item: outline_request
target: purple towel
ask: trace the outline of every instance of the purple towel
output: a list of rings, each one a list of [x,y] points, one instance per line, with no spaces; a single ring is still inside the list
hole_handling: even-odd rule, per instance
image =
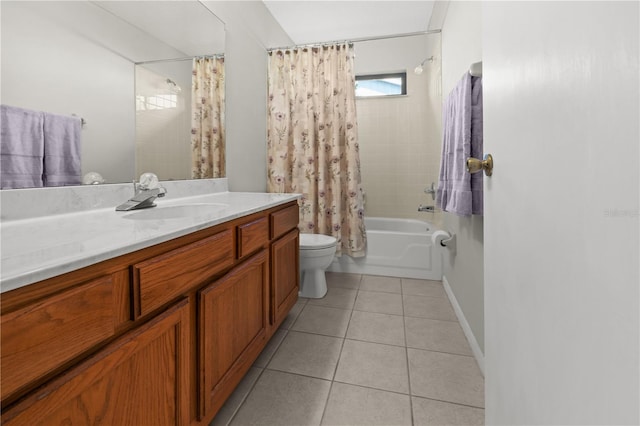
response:
[[[46,113],[44,115],[44,183],[47,187],[71,185],[78,185],[82,183],[81,168],[81,119],[77,117],[69,117]]]
[[[482,173],[477,173],[473,175],[466,171],[466,161],[468,157],[482,158],[483,149],[482,126],[482,83],[481,78],[472,77],[467,72],[448,96],[443,105],[443,143],[439,182],[436,199],[437,205],[444,211],[466,216],[473,214],[483,215],[483,192]]]
[[[24,188],[43,187],[43,163],[44,149],[43,126],[43,113],[9,106],[1,105],[0,110],[1,131],[0,148],[0,189]]]

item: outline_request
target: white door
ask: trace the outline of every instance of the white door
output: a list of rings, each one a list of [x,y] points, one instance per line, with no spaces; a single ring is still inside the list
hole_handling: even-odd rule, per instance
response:
[[[639,363],[639,120],[639,2],[533,2],[484,2],[483,7],[484,152],[493,154],[495,165],[492,178],[485,178],[485,312],[486,424],[640,424]]]

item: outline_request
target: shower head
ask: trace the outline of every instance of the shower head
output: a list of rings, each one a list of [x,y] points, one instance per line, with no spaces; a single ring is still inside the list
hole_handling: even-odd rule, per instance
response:
[[[167,77],[166,82],[168,87],[171,92],[176,93],[176,94],[181,92],[181,87],[178,85],[172,80],[168,78]]]
[[[423,70],[423,66],[427,61],[432,62],[434,61],[434,56],[430,56],[424,60],[414,69],[414,73],[418,75],[422,74]]]

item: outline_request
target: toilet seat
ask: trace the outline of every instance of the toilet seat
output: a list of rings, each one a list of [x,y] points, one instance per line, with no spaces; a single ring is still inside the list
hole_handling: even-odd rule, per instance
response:
[[[301,250],[313,250],[330,248],[335,246],[338,240],[334,237],[329,236],[320,234],[300,234],[300,238],[299,245]]]

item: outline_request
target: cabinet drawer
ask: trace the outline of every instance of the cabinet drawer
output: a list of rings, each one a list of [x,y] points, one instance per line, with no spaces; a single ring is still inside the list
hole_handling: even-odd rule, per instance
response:
[[[299,220],[299,208],[297,204],[295,204],[270,214],[271,230],[271,239],[277,238],[298,226]]]
[[[185,293],[196,284],[232,265],[234,261],[233,239],[232,230],[226,230],[212,236],[133,265],[134,303],[136,317],[144,315]]]
[[[38,379],[46,375],[114,334],[116,325],[115,320],[118,309],[114,293],[112,276],[108,275],[94,280],[18,310],[1,316],[1,340],[2,400]]]
[[[31,394],[9,409],[3,407],[1,422],[5,425],[189,425],[189,388],[188,383],[189,355],[189,304],[184,300],[140,327],[129,332],[107,346],[96,355],[75,366]]]
[[[269,239],[269,232],[268,221],[266,217],[264,217],[237,227],[238,253],[238,258],[241,258],[252,253],[267,243]]]

